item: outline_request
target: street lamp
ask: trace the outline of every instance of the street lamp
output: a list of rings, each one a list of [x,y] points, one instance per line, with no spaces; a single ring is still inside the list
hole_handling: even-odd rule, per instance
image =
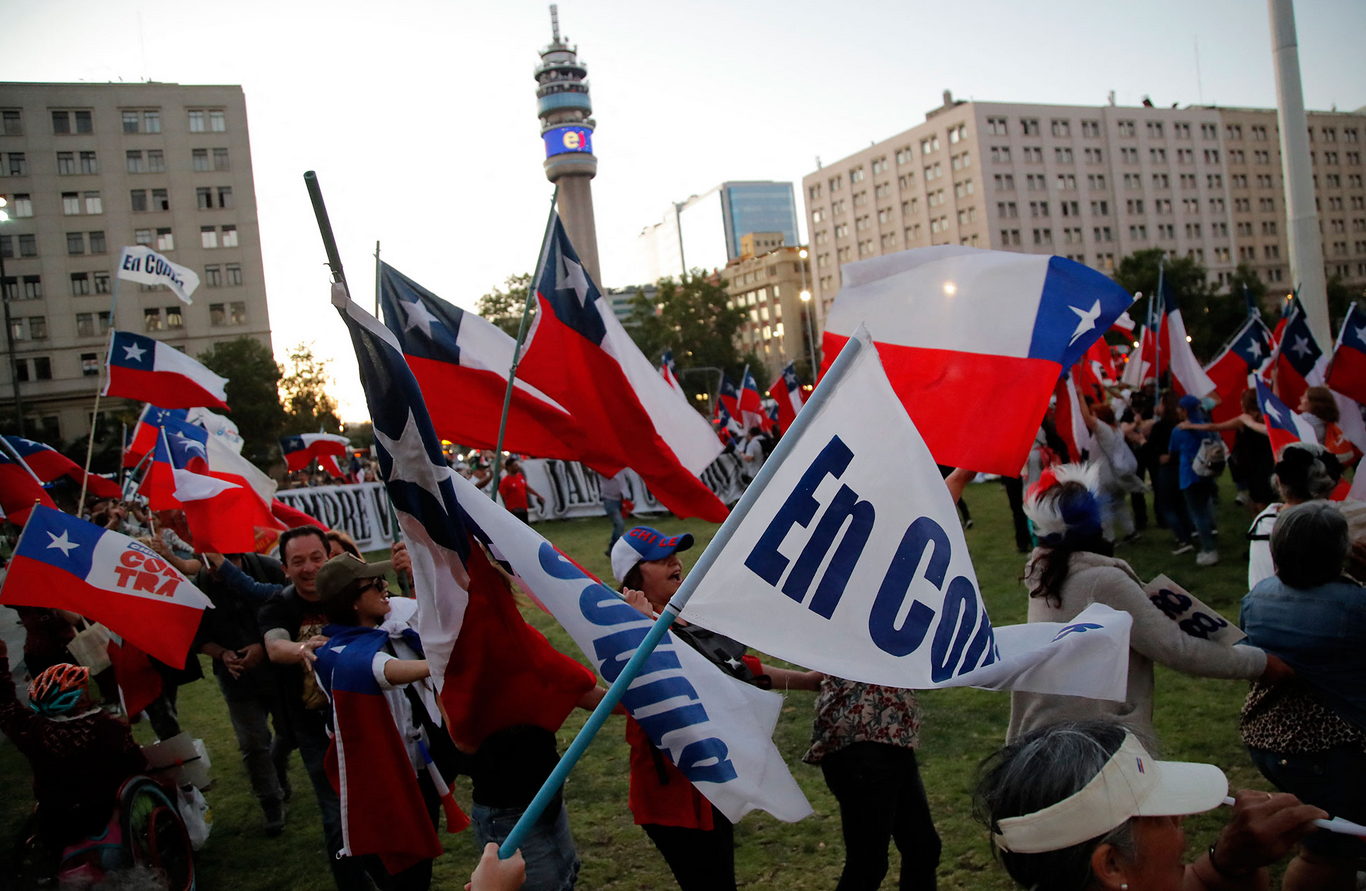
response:
[[[13,331],[10,308],[11,294],[5,283],[4,259],[3,251],[0,251],[0,303],[3,303],[3,313],[7,345],[11,364],[11,378],[16,420],[16,428],[19,436],[25,436],[23,411],[20,394],[18,370],[18,361],[15,355]],[[7,199],[0,195],[0,223],[8,221]]]
[[[814,379],[817,372],[817,363],[810,314],[810,303],[812,295],[808,290],[803,289],[800,293],[800,298],[803,304],[803,313],[806,323],[806,330],[811,362],[811,373]]]

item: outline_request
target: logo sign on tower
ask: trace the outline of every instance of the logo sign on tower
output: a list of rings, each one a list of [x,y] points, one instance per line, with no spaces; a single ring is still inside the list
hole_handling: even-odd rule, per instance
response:
[[[560,127],[546,131],[543,135],[547,157],[573,152],[592,153],[592,131],[582,127]]]

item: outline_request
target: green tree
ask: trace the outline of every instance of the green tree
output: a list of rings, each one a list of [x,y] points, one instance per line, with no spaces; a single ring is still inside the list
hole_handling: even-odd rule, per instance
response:
[[[1249,297],[1265,321],[1270,313],[1279,315],[1281,306],[1275,301],[1268,297],[1268,289],[1265,283],[1253,268],[1246,263],[1240,263],[1227,282],[1227,290],[1230,295],[1243,298],[1245,305]]]
[[[315,356],[312,350],[312,342],[301,342],[289,350],[290,373],[281,380],[280,388],[285,404],[285,419],[282,433],[286,435],[314,432],[341,433],[341,423],[336,413],[337,401],[325,391],[332,381],[327,369],[328,361]]]
[[[1246,316],[1246,304],[1240,288],[1237,294],[1222,292],[1208,281],[1208,274],[1204,265],[1192,256],[1181,257],[1169,255],[1162,248],[1151,248],[1123,257],[1116,271],[1115,280],[1130,293],[1142,292],[1143,296],[1129,312],[1139,322],[1147,318],[1150,303],[1156,298],[1160,264],[1165,260],[1162,277],[1171,288],[1180,306],[1183,320],[1195,355],[1202,360],[1210,359]]]
[[[705,410],[708,402],[696,398],[699,393],[711,399],[718,383],[715,373],[685,373],[693,369],[720,368],[736,380],[744,365],[735,345],[735,336],[745,317],[742,310],[729,306],[724,280],[710,277],[695,269],[678,281],[668,278],[659,280],[653,300],[641,290],[633,299],[628,328],[636,344],[650,361],[658,362],[664,350],[672,350],[682,386],[698,410]]]
[[[502,288],[497,287],[478,298],[477,311],[480,316],[496,325],[515,338],[517,335],[531,280],[531,274],[524,273],[507,277]],[[537,307],[534,300],[527,321],[528,327],[534,317]]]
[[[266,468],[269,464],[285,419],[285,411],[281,404],[278,387],[283,372],[268,348],[257,339],[244,336],[232,341],[214,344],[211,348],[198,356],[199,361],[215,373],[227,378],[226,392],[228,404],[232,410],[230,416],[244,439],[243,454],[259,466]]]

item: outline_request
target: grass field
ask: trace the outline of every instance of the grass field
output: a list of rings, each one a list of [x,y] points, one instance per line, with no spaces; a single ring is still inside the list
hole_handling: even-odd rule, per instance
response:
[[[212,836],[198,858],[202,889],[331,889],[322,847],[318,813],[303,766],[296,756],[290,771],[295,792],[286,833],[272,840],[261,835],[261,814],[240,764],[227,714],[216,685],[210,680],[180,689],[181,726],[205,740],[213,761],[214,787],[206,794],[215,818]],[[922,772],[944,848],[939,869],[941,889],[1006,889],[1014,886],[991,856],[985,830],[972,819],[970,798],[976,764],[1002,742],[1009,712],[1009,694],[965,689],[923,692]],[[838,810],[818,770],[799,761],[809,742],[814,693],[790,693],[774,738],[816,812],[798,824],[784,824],[755,811],[735,827],[736,863],[740,886],[794,889],[833,889],[844,861]],[[572,775],[565,789],[571,824],[583,865],[578,886],[585,889],[649,889],[673,887],[672,875],[627,809],[628,752],[620,718],[613,718]],[[1240,746],[1235,724],[1246,689],[1245,683],[1188,678],[1159,667],[1155,720],[1164,758],[1212,762],[1226,769],[1234,788],[1269,788]],[[1232,503],[1232,489],[1225,477],[1219,509],[1222,564],[1209,568],[1196,567],[1193,554],[1172,557],[1169,533],[1152,527],[1143,539],[1118,551],[1145,580],[1163,571],[1226,616],[1236,619],[1239,600],[1245,592],[1248,513]],[[966,534],[984,598],[996,626],[1024,621],[1027,598],[1019,581],[1024,558],[1015,551],[1005,495],[997,482],[969,486],[965,496],[976,524]],[[0,747],[0,887],[32,888],[36,874],[33,864],[20,859],[11,845],[31,804],[27,763],[9,744]],[[605,578],[611,573],[603,551],[610,526],[604,518],[547,523],[538,529],[587,568]],[[477,859],[472,833],[442,837],[447,851],[436,863],[434,888],[462,888]],[[1208,846],[1227,815],[1214,814],[1187,821],[1191,858]],[[583,658],[554,620],[523,602],[524,615],[562,651]],[[664,532],[691,531],[703,545],[716,528],[699,521],[651,520]],[[580,727],[587,713],[578,711],[559,733],[562,750]],[[893,849],[892,866],[883,888],[895,888],[899,857]],[[462,780],[455,796],[469,808],[469,784]],[[146,724],[134,728],[139,741],[151,740]],[[682,556],[687,567],[699,552],[700,546]]]

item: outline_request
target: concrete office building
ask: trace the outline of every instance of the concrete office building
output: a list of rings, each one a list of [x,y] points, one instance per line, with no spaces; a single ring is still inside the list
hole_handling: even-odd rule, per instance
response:
[[[714,271],[741,257],[741,238],[748,233],[773,232],[780,233],[787,245],[799,244],[797,212],[791,183],[767,181],[733,181],[723,183],[702,194],[671,205],[661,221],[642,230],[637,240],[635,280],[652,282],[665,277],[678,278],[691,269]]]
[[[736,344],[741,353],[753,351],[762,358],[770,380],[780,375],[784,366],[790,362],[810,362],[811,358],[800,293],[809,287],[809,269],[799,247],[786,245],[784,234],[777,232],[759,232],[742,235],[740,256],[718,273],[725,281],[730,303],[746,313],[747,319],[737,332]]]
[[[1215,281],[1225,281],[1241,262],[1251,265],[1275,292],[1292,290],[1285,239],[1285,203],[1275,110],[1210,107],[1090,107],[955,101],[946,90],[943,105],[927,114],[926,122],[803,177],[815,292],[824,310],[839,292],[841,264],[910,248],[949,243],[1066,256],[1110,273],[1124,255],[1154,247],[1201,259]],[[1349,112],[1308,112],[1312,159],[1327,274],[1340,276],[1354,290],[1366,284],[1366,194],[1362,156],[1366,109]]]
[[[86,84],[0,83],[0,191],[8,200],[9,221],[0,224],[0,252],[4,259],[4,294],[9,303],[26,433],[54,444],[86,435],[110,328],[146,333],[192,355],[245,335],[271,346],[245,102],[240,86],[188,86],[164,83]],[[115,315],[109,316],[115,269],[123,245],[147,244],[200,275],[201,284],[188,307],[163,287],[119,282]],[[12,412],[11,366],[7,360],[0,369],[0,412]]]

